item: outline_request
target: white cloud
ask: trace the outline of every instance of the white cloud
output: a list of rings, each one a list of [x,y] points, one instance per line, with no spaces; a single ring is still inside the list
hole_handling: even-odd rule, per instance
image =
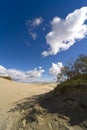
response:
[[[87,6],[85,7],[83,7],[79,9],[77,9],[73,12],[67,15],[67,18],[66,16],[65,20],[58,17],[54,17],[52,23],[51,21],[51,26],[52,30],[47,34],[46,39],[47,42],[49,46],[49,49],[48,50],[43,52],[42,55],[45,56],[52,55],[56,55],[58,52],[67,50],[68,49],[78,40],[80,40],[86,37],[87,33],[87,22],[86,24],[87,16]]]
[[[33,82],[40,81],[40,78],[45,71],[45,70],[41,68],[43,67],[36,68],[33,70],[31,70],[24,72],[18,70],[12,69],[7,69],[4,67],[0,65],[0,76],[9,76],[14,80],[22,82]]]
[[[38,26],[43,22],[43,18],[41,17],[34,19],[32,23],[32,26],[36,27],[34,26]]]
[[[6,68],[1,65],[0,66],[0,76],[7,76]]]
[[[34,70],[28,71],[25,73],[27,76],[27,77],[32,78],[32,77],[35,78],[40,78],[43,72],[45,72],[45,70],[40,67],[38,68],[40,69],[35,68]]]
[[[22,72],[14,69],[7,69],[7,73],[9,77],[10,76],[13,80],[25,82],[27,81],[26,78],[25,73]]]
[[[49,69],[49,73],[56,76],[59,74],[57,73],[61,73],[61,69],[63,66],[62,62],[58,62],[57,64],[53,63],[52,64],[51,68]]]
[[[35,29],[43,23],[43,18],[41,17],[37,17],[39,18],[36,18],[32,20],[27,20],[26,23],[26,27],[27,25],[29,35],[31,36],[33,40],[36,40],[38,36],[37,33],[36,31],[35,33]]]

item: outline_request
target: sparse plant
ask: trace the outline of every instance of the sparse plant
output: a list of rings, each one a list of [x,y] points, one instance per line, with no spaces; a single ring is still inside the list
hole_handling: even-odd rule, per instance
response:
[[[80,74],[87,74],[87,56],[85,55],[79,55],[79,56],[73,64],[69,64],[68,66],[64,66],[61,70],[61,72],[62,73],[58,74],[57,79],[58,82],[64,81],[64,80],[73,78],[74,77]]]

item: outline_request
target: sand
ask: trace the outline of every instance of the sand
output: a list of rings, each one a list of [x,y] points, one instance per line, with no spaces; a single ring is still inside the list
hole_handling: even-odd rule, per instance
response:
[[[10,130],[10,128],[9,127],[5,128],[6,121],[7,121],[9,117],[8,117],[9,115],[8,110],[9,112],[10,108],[14,107],[15,103],[25,98],[28,98],[33,96],[34,95],[38,95],[43,94],[50,91],[51,90],[53,90],[56,85],[54,84],[35,84],[19,83],[14,81],[10,81],[2,78],[0,78],[0,130]]]
[[[79,89],[75,89],[75,92],[72,93],[72,89],[68,88],[69,91],[65,91],[65,93],[56,95],[55,91],[57,90],[51,91],[52,90],[56,87],[56,83],[52,84],[33,84],[19,83],[12,81],[7,80],[2,78],[0,78],[0,130],[87,130],[87,90],[86,86],[81,86],[81,92],[80,94],[78,93]],[[84,87],[84,92],[83,90]]]
[[[43,84],[45,85],[39,84],[34,84],[20,83],[12,81],[7,80],[2,78],[0,78],[0,109],[2,109],[6,108],[10,105],[11,105],[15,102],[24,98],[30,97],[34,95],[37,95],[45,93],[51,90],[55,87],[55,84]]]

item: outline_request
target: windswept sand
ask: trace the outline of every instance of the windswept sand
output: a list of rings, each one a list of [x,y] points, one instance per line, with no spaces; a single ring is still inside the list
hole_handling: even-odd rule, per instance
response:
[[[2,78],[0,78],[0,130],[87,130],[87,87],[85,86],[80,86],[78,90],[78,87],[76,86],[75,85],[72,93],[72,86],[68,88],[66,87],[65,93],[61,93],[57,95],[56,94],[57,90],[55,89],[56,90],[50,92],[50,90],[52,90],[56,87],[56,83],[54,84],[33,84],[19,83],[12,81],[7,80]]]
[[[19,83],[12,81],[7,80],[2,78],[0,78],[0,130],[4,130],[4,127],[3,127],[5,124],[5,122],[8,118],[7,112],[8,112],[10,108],[14,106],[15,102],[17,102],[25,98],[32,97],[30,96],[36,95],[43,94],[50,91],[50,90],[55,89],[53,88],[57,85],[55,84],[33,84]],[[6,130],[10,130],[9,128]]]
[[[40,84],[32,84],[20,83],[12,81],[7,80],[2,78],[0,78],[0,109],[8,108],[8,106],[10,106],[17,101],[22,99],[25,98],[30,97],[34,95],[37,95],[42,94],[48,92],[53,89],[56,85],[54,84],[42,84],[44,85]]]

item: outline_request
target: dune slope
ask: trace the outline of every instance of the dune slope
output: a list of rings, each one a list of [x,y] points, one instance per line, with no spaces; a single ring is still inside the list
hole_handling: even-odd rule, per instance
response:
[[[17,118],[18,113],[13,114],[13,113],[10,112],[10,109],[14,107],[16,103],[17,102],[23,100],[21,99],[25,99],[34,96],[32,95],[37,95],[42,94],[48,92],[54,88],[55,86],[55,84],[50,84],[52,85],[47,84],[41,85],[43,84],[34,84],[18,83],[11,80],[5,79],[0,77],[0,130],[12,130],[12,128],[11,128],[13,125],[13,119],[14,121],[16,117]]]
[[[59,85],[53,90],[46,94],[37,96],[33,96],[32,98],[28,98],[20,101],[21,102],[17,102],[14,108],[10,110],[13,114],[17,114],[18,120],[17,119],[14,123],[14,126],[11,128],[14,130],[18,129],[25,130],[87,130],[87,75],[80,75],[64,82]],[[21,116],[20,115],[19,117],[17,112],[19,112]]]
[[[60,84],[55,88],[55,84],[39,84],[34,85],[22,84],[11,81],[5,81],[9,86],[9,91],[5,92],[5,94],[6,96],[7,92],[10,93],[10,97],[8,95],[9,100],[8,103],[4,103],[7,104],[7,105],[1,105],[3,106],[4,114],[3,113],[4,120],[2,120],[2,123],[3,125],[1,130],[87,130],[87,75],[79,75]],[[6,114],[5,110],[5,109],[8,104],[9,107],[6,108],[9,108],[7,113]],[[11,92],[10,88],[15,91],[11,93]],[[6,87],[4,84],[4,82],[2,82],[3,84],[2,86]],[[13,89],[12,88],[12,86],[10,86],[11,83],[11,85],[13,84]],[[5,126],[3,123],[6,121]],[[4,92],[6,89],[2,91]],[[25,85],[25,90],[24,88]],[[7,116],[8,118],[5,117]],[[31,87],[32,85],[32,89]]]

